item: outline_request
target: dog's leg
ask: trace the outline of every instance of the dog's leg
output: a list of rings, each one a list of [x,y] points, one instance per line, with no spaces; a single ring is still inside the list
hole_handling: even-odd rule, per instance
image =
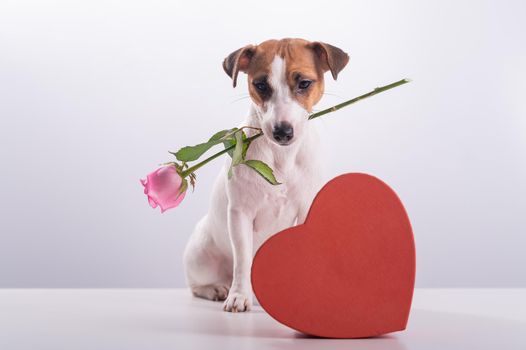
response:
[[[313,200],[319,190],[322,186],[322,178],[320,174],[314,171],[313,170],[309,183],[304,186],[299,197],[300,198],[296,224],[299,225],[304,223],[309,212]]]
[[[250,218],[244,211],[237,209],[229,208],[228,213],[228,229],[232,247],[233,259],[233,279],[229,294],[224,304],[224,310],[231,312],[241,312],[250,310],[252,306],[252,291],[250,278],[252,258],[253,242],[253,218]]]
[[[183,257],[184,268],[187,282],[194,296],[217,301],[221,301],[226,299],[231,281],[228,271],[230,262],[219,254],[217,247],[214,244],[207,226],[207,216],[199,221],[192,235],[189,240],[184,252]]]
[[[324,167],[320,159],[320,153],[318,152],[319,138],[315,128],[309,128],[309,142],[306,143],[307,146],[302,148],[297,160],[298,163],[302,168],[307,169],[307,173],[309,174],[309,180],[302,185],[297,195],[299,205],[296,224],[299,225],[304,223],[309,212],[312,202],[316,195],[323,185],[323,177],[321,171]]]
[[[301,203],[299,209],[297,217],[296,225],[299,225],[304,223],[305,221],[310,208],[311,203],[307,202],[303,203]]]

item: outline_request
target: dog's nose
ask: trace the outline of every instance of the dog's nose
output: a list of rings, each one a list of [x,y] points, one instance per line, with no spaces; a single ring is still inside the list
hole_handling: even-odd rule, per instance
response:
[[[291,124],[287,122],[282,122],[274,126],[273,131],[273,136],[276,141],[281,144],[285,144],[289,142],[293,137],[293,128]]]

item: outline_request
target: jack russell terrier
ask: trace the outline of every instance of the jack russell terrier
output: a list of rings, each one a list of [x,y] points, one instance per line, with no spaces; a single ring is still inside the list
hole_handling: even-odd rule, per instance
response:
[[[321,42],[311,42],[300,39],[268,40],[256,46],[248,45],[231,53],[223,62],[223,68],[232,79],[235,88],[239,71],[248,74],[248,88],[252,102],[250,111],[243,125],[261,128],[265,135],[253,141],[245,158],[261,160],[270,166],[281,185],[272,186],[246,166],[233,167],[234,176],[229,180],[227,174],[232,159],[228,158],[214,185],[209,212],[198,223],[186,247],[183,258],[187,283],[195,296],[213,300],[224,301],[223,307],[224,311],[239,312],[250,310],[253,298],[250,273],[253,256],[262,243],[272,235],[282,230],[304,222],[313,199],[322,184],[318,151],[319,142],[314,129],[308,124],[308,117],[314,105],[321,99],[324,89],[324,73],[330,71],[334,80],[348,62],[349,56],[337,47]],[[246,136],[251,136],[254,132],[248,131]]]

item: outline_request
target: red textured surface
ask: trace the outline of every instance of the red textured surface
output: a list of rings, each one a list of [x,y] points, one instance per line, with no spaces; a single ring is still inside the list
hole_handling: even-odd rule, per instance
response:
[[[407,214],[395,192],[379,179],[365,174],[351,173],[337,177],[325,185],[314,200],[305,223],[285,230],[273,236],[262,245],[255,255],[252,268],[252,286],[261,306],[276,320],[303,333],[322,337],[345,338],[370,337],[405,329],[409,314],[415,280],[415,251],[412,231]]]

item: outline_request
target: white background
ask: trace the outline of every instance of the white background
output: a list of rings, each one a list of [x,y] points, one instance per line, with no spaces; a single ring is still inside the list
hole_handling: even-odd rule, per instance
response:
[[[238,125],[248,109],[244,76],[235,91],[220,65],[224,57],[239,47],[271,38],[294,37],[325,41],[346,50],[352,58],[336,83],[327,75],[327,93],[319,109],[408,76],[414,82],[315,121],[323,137],[327,179],[346,172],[366,172],[380,177],[398,192],[412,220],[417,247],[417,285],[421,287],[526,287],[526,240],[526,110],[524,102],[526,87],[525,3],[521,1],[267,1],[205,2],[195,1],[1,1],[0,6],[0,287],[149,287],[184,286],[180,255],[196,221],[206,212],[212,183],[221,165],[220,159],[198,173],[198,187],[179,207],[162,215],[149,207],[138,179],[171,157],[166,151],[203,141],[215,131]]]

